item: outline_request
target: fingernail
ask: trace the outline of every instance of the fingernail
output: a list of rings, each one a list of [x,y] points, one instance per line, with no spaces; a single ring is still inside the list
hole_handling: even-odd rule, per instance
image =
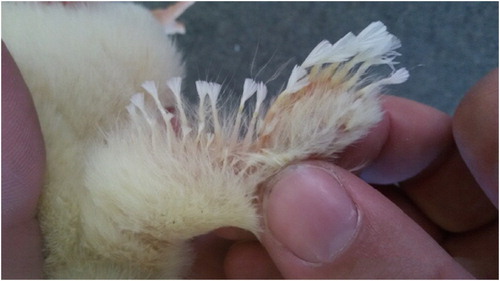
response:
[[[327,168],[305,164],[301,165],[290,166],[280,173],[270,185],[268,191],[264,196],[263,205],[263,210],[267,229],[278,243],[300,259],[312,263],[324,263],[331,262],[337,254],[349,245],[356,233],[358,222],[358,213],[356,207],[351,198],[334,172]]]

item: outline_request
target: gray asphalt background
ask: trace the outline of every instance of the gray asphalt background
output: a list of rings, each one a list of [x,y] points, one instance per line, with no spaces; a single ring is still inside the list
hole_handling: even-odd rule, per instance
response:
[[[326,39],[333,43],[350,31],[358,33],[371,22],[379,20],[385,23],[390,31],[402,41],[400,64],[410,71],[410,79],[404,84],[390,87],[387,92],[394,95],[405,97],[430,105],[452,114],[464,94],[474,83],[492,69],[498,66],[498,2],[304,2],[199,2],[187,10],[179,19],[186,24],[187,34],[175,36],[184,55],[188,71],[184,88],[192,96],[195,90],[193,82],[201,78],[223,83],[226,95],[239,95],[245,78],[250,77],[267,82],[279,67],[287,63],[284,71],[274,80],[268,83],[269,93],[276,93],[284,84],[294,64],[300,64],[307,55],[321,40]],[[150,8],[167,6],[165,2],[144,3]]]

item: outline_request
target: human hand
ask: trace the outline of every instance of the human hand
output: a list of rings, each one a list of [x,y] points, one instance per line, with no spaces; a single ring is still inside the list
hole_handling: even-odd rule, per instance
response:
[[[491,153],[498,143],[496,123],[485,122],[499,119],[487,115],[484,104],[492,106],[491,110],[497,110],[498,88],[488,89],[497,85],[495,72],[467,96],[453,121],[455,138],[461,153],[471,168],[471,175],[453,147],[449,118],[434,110],[411,101],[390,97],[383,98],[388,116],[364,141],[347,150],[339,162],[342,167],[351,168],[365,161],[372,162],[360,175],[366,180],[381,183],[401,181],[401,189],[379,189],[395,202],[397,206],[371,187],[343,169],[324,162],[308,162],[288,168],[274,180],[264,201],[268,226],[262,237],[262,244],[249,240],[235,244],[212,234],[196,239],[195,246],[200,253],[194,270],[204,276],[219,276],[223,269],[228,277],[280,277],[302,278],[367,277],[371,278],[462,277],[470,276],[445,250],[453,256],[462,255],[462,264],[477,276],[491,276],[497,272],[497,225],[489,223],[498,215],[496,209],[492,208],[474,183],[473,175],[493,201],[497,202],[498,191],[495,178],[498,173],[498,153]],[[42,276],[41,236],[35,216],[45,162],[42,138],[35,111],[27,89],[7,49],[2,47],[3,92],[2,99],[3,119],[2,198],[3,278],[38,278]],[[322,241],[306,235],[318,235],[335,240],[330,251],[342,244],[342,237],[350,241],[327,262],[306,263],[304,259],[316,259],[322,255],[307,255],[315,244],[308,244],[312,240],[318,242],[320,249],[327,249]],[[336,235],[323,236],[323,229],[306,228],[306,222],[316,222],[319,227],[327,226]],[[313,197],[282,198],[279,191],[284,185],[285,195],[309,195]],[[450,192],[457,182],[461,183],[460,196]],[[291,255],[287,243],[298,243],[299,248]],[[465,203],[478,202],[476,209],[464,208]],[[488,98],[470,98],[475,91],[482,97],[488,92]],[[289,217],[296,219],[300,216],[289,225],[285,223]],[[335,189],[344,192],[344,196],[333,193]],[[355,202],[355,213],[348,211],[354,206],[350,200]],[[236,236],[225,230],[223,236]],[[324,206],[329,214],[320,213]],[[328,199],[337,199],[332,206]],[[294,218],[295,210],[301,211]],[[427,233],[417,226],[415,220]],[[341,179],[342,188],[336,179]],[[297,191],[289,192],[295,186]]]
[[[498,225],[497,221],[498,189],[498,71],[493,71],[473,88],[462,101],[453,119],[435,109],[404,99],[387,96],[382,98],[386,112],[385,119],[362,141],[349,148],[338,161],[339,166],[319,161],[308,161],[288,167],[270,182],[262,197],[262,213],[264,220],[264,231],[259,242],[250,240],[239,242],[230,247],[226,255],[224,270],[228,278],[273,278],[277,277],[314,279],[319,278],[444,278],[448,279],[477,277],[498,279]],[[399,183],[399,188],[383,186],[376,189],[346,170],[363,163],[369,164],[357,174],[366,181],[378,184]]]
[[[42,278],[42,240],[36,214],[37,203],[40,193],[45,163],[45,156],[44,145],[38,120],[30,94],[12,57],[2,41],[2,194],[2,278]]]

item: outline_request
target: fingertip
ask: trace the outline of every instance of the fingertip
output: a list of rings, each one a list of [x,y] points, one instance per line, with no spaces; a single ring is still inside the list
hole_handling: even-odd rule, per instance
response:
[[[263,199],[263,212],[265,224],[271,243],[276,241],[298,258],[310,263],[323,263],[331,261],[335,255],[344,249],[354,236],[358,228],[358,213],[356,207],[340,181],[332,170],[329,165],[321,165],[322,162],[305,162],[298,165],[289,166],[274,179]]]
[[[309,161],[296,165],[284,175],[280,175],[277,181],[272,183],[270,193],[263,203],[264,231],[260,237],[262,244],[267,250],[284,278],[305,278],[309,279],[324,278],[442,278],[460,276],[470,278],[471,276],[462,268],[421,228],[388,199],[363,181],[342,168],[325,162],[315,161]]]
[[[262,209],[264,224],[264,230],[259,238],[278,268],[285,278],[328,278],[324,271],[317,268],[334,260],[353,240],[358,230],[359,215],[356,206],[342,185],[342,181],[335,173],[335,167],[331,164],[319,161],[307,161],[295,165],[289,166],[268,183],[267,188],[262,200]]]
[[[451,130],[451,118],[444,113],[438,110],[420,103],[399,97],[391,96],[384,96],[383,100],[383,105],[388,121],[388,134],[386,139],[377,158],[369,165],[361,171],[360,176],[368,182],[376,184],[389,184],[402,181],[412,177],[416,175],[422,171],[453,145]]]
[[[347,170],[356,171],[368,165],[378,157],[388,138],[390,125],[389,115],[385,111],[382,120],[370,130],[368,134],[362,139],[357,141],[346,148],[335,162],[335,164]]]
[[[495,69],[487,75],[469,90],[457,108],[453,121],[453,133],[460,153],[477,181],[491,201],[498,207],[498,69]]]

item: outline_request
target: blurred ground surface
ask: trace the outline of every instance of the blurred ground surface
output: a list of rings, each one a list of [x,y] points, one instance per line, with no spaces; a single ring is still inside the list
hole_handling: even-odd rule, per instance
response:
[[[498,67],[498,2],[431,2],[397,3],[355,2],[198,2],[179,18],[186,24],[188,34],[176,36],[179,44],[184,53],[188,71],[185,90],[194,94],[194,81],[198,79],[208,79],[224,84],[227,95],[234,91],[239,94],[245,78],[250,77],[266,82],[279,67],[288,62],[284,71],[273,81],[268,83],[271,93],[279,90],[285,83],[291,68],[296,64],[300,64],[312,48],[323,39],[334,42],[348,32],[358,33],[371,22],[380,20],[386,24],[390,32],[399,37],[403,45],[398,51],[404,55],[399,58],[400,65],[410,69],[411,77],[405,84],[394,86],[388,89],[389,94],[405,97],[431,105],[451,114],[466,91],[480,78],[493,68]],[[145,3],[150,8],[166,6],[166,2]]]

